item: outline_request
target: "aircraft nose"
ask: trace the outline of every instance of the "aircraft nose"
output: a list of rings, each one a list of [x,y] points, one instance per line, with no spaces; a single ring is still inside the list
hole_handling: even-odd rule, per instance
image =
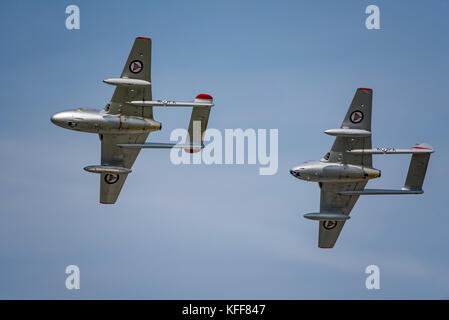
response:
[[[51,116],[50,121],[57,125],[59,125],[60,120],[61,122],[60,118],[61,118],[59,114],[60,113],[55,113],[55,114]]]
[[[61,113],[57,113],[53,115],[52,115],[51,119],[50,119],[53,124],[60,126],[62,122],[62,120]]]
[[[60,112],[53,115],[50,120],[51,120],[51,122],[58,126],[65,128],[72,128],[76,126],[76,121],[75,123],[72,119],[71,113],[67,111],[63,111],[65,112]]]

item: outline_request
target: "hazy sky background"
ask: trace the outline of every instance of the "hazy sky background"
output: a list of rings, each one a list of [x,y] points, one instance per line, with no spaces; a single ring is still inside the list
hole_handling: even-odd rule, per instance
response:
[[[2,180],[0,187],[0,298],[294,299],[303,298],[361,299],[398,298],[449,298],[448,132],[449,1],[3,1],[0,5],[2,122],[0,128]],[[101,82],[104,78],[119,77],[136,35],[153,38],[152,82],[154,99],[190,100],[199,93],[210,93],[216,102],[208,126],[215,128],[279,128],[279,172],[273,176],[258,176],[258,165],[171,165],[168,150],[142,150],[115,206],[99,204],[99,176],[84,171],[82,167],[100,163],[100,141],[96,135],[63,130],[49,122],[52,114],[65,109],[80,107],[103,108],[115,89]],[[409,147],[418,142],[430,142],[435,148],[424,185],[424,196],[368,196],[360,198],[334,249],[317,249],[318,223],[303,219],[301,214],[319,210],[319,186],[292,178],[288,168],[308,160],[320,158],[330,149],[333,139],[322,131],[339,127],[357,87],[373,87],[373,146]],[[375,156],[374,166],[382,170],[382,178],[368,183],[371,188],[395,188],[403,186],[410,156]],[[157,110],[154,118],[163,123],[163,130],[150,135],[149,141],[167,142],[172,129],[187,126],[190,110]],[[372,263],[381,267],[381,290],[366,290],[364,269]],[[81,9],[81,30],[69,31],[65,28],[65,8],[74,3]],[[65,289],[65,266],[77,264],[81,271],[81,291]],[[380,6],[381,30],[365,29],[365,8],[372,3]]]

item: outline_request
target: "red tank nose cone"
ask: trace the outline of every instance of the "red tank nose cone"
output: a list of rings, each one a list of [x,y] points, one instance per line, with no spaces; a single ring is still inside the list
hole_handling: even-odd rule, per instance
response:
[[[208,94],[200,94],[196,96],[196,99],[213,100],[212,96],[211,96]]]

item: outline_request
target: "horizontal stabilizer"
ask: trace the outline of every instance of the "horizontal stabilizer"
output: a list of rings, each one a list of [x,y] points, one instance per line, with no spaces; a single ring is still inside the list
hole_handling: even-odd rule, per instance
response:
[[[352,191],[341,191],[337,192],[338,194],[343,195],[394,195],[413,194],[422,194],[424,190],[403,190],[405,189],[400,190],[380,189],[364,189],[366,190]]]
[[[127,168],[119,167],[115,166],[97,165],[93,165],[91,166],[87,166],[83,169],[85,170],[92,173],[97,173],[104,174],[102,173],[119,174],[126,174],[131,173],[132,170]]]
[[[165,107],[211,107],[215,105],[211,102],[200,102],[194,101],[194,102],[172,101],[162,100],[159,100],[155,101],[131,101],[126,103],[132,105],[144,106]]]
[[[351,216],[340,213],[332,213],[323,212],[319,213],[312,213],[304,214],[304,218],[306,218],[312,220],[327,220],[340,221],[344,221],[350,219],[350,217]]]
[[[191,148],[195,150],[201,150],[203,146],[199,145],[185,144],[165,143],[145,143],[141,144],[118,144],[117,146],[124,148],[145,149],[159,149],[184,148]]]

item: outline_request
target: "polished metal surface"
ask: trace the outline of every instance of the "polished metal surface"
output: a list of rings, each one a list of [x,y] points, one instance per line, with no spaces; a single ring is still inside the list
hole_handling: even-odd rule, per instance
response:
[[[84,167],[84,171],[85,170],[92,173],[104,173],[123,174],[127,174],[132,172],[132,170],[127,168],[112,166],[93,165],[91,166]]]
[[[310,213],[304,214],[304,218],[306,218],[312,220],[325,220],[342,221],[349,220],[351,216],[339,213],[326,213],[328,212],[323,213],[319,212],[321,213]]]
[[[319,183],[321,193],[320,212],[305,214],[305,218],[319,221],[319,232],[318,247],[323,248],[332,248],[335,244],[343,227],[360,195],[390,195],[423,194],[422,187],[430,155],[434,150],[430,145],[423,143],[409,149],[380,148],[372,149],[371,136],[372,90],[365,88],[359,88],[356,93],[342,123],[341,128],[326,130],[325,134],[336,136],[332,149],[319,161],[305,163],[291,168],[290,172],[295,178]],[[409,169],[404,187],[400,190],[378,189],[365,189],[368,180],[381,177],[381,171],[372,167],[372,154],[412,154]]]
[[[101,142],[101,164],[84,167],[86,171],[100,174],[100,202],[106,204],[112,204],[116,202],[125,181],[141,149],[146,148],[188,148],[195,151],[200,150],[202,143],[202,139],[175,146],[171,144],[145,143],[150,132],[161,130],[161,123],[153,119],[153,106],[186,106],[201,109],[201,133],[205,130],[210,110],[213,105],[212,96],[205,94],[199,94],[194,102],[182,102],[152,101],[151,74],[151,39],[139,37],[135,40],[120,77],[104,79],[105,83],[116,86],[113,96],[104,109],[100,110],[81,108],[56,113],[51,118],[51,122],[65,129],[98,134]]]
[[[99,110],[85,109],[79,108],[81,109],[69,110],[55,114],[51,117],[51,121],[55,124],[63,128],[78,131],[92,133],[106,134],[121,133],[125,134],[149,132],[150,131],[156,131],[161,129],[161,123],[149,118],[133,116],[111,115]]]

